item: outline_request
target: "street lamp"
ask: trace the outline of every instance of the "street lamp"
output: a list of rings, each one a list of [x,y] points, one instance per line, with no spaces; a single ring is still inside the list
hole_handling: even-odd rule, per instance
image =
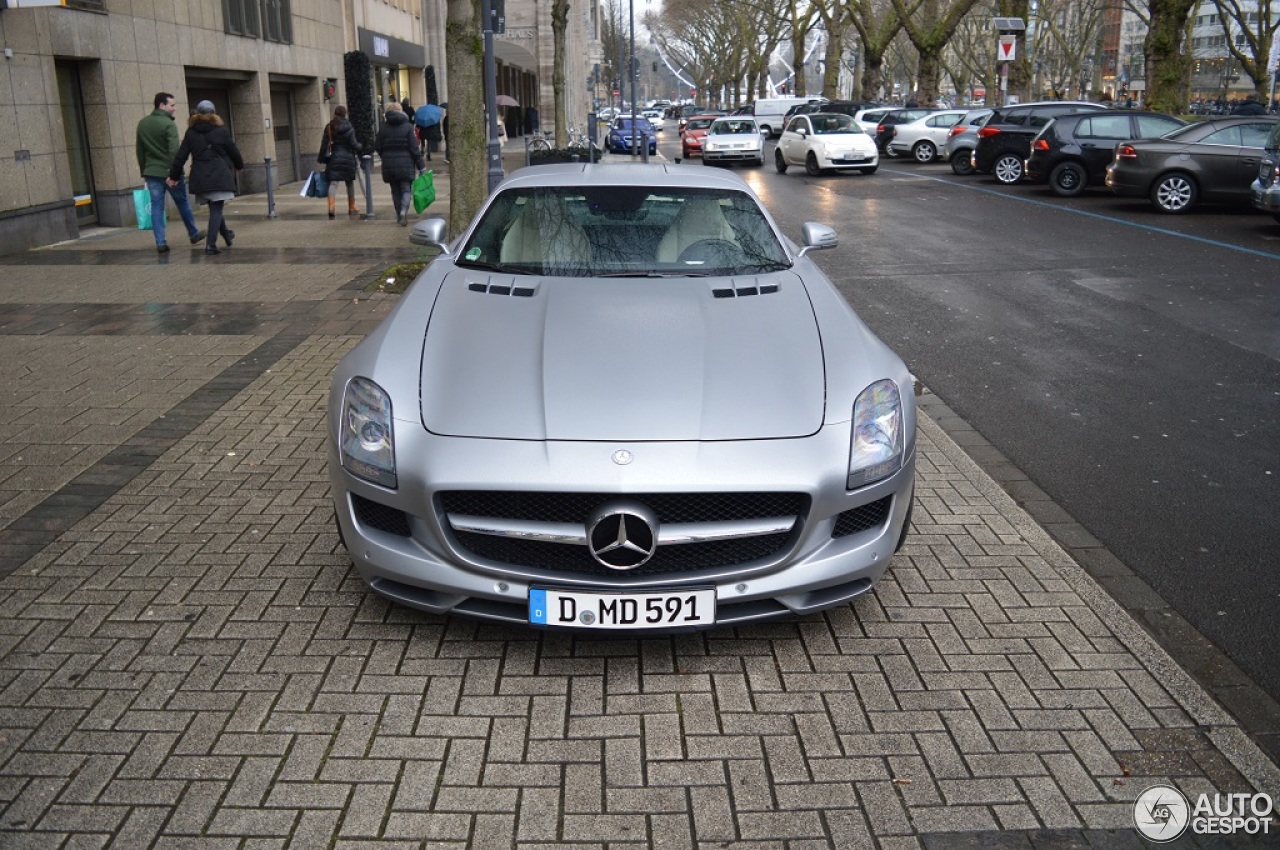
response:
[[[488,117],[488,133],[487,156],[488,160],[487,179],[488,190],[491,195],[504,177],[501,159],[501,149],[499,140],[496,95],[496,62],[494,54],[494,16],[492,0],[482,0],[485,104]]]

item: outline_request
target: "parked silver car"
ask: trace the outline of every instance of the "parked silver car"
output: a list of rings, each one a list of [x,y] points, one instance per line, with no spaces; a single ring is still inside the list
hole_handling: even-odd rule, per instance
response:
[[[531,166],[506,178],[455,243],[448,240],[446,220],[432,217],[416,224],[410,238],[441,250],[380,326],[343,358],[333,377],[329,401],[329,469],[338,528],[361,576],[376,593],[413,608],[534,626],[602,630],[683,630],[802,614],[844,603],[874,586],[904,538],[913,497],[916,415],[912,377],[901,359],[871,333],[808,254],[838,243],[831,227],[806,222],[800,246],[785,237],[745,181],[732,172],[669,164]]]
[[[992,114],[994,110],[990,108],[978,108],[967,111],[949,131],[945,144],[945,152],[953,172],[959,175],[968,175],[974,173],[972,154],[977,144],[977,132]]]
[[[1255,208],[1271,213],[1278,223],[1280,220],[1280,124],[1273,128],[1264,145],[1260,159],[1258,176],[1251,186],[1252,203]]]
[[[886,147],[889,154],[903,156],[909,154],[919,163],[931,163],[941,154],[946,157],[945,144],[952,128],[967,114],[967,110],[941,110],[893,127],[893,135]]]

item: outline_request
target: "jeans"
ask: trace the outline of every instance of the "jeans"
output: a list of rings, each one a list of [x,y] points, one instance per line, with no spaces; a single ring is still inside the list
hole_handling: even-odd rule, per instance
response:
[[[185,179],[180,179],[175,187],[168,187],[164,178],[146,176],[144,179],[150,195],[152,216],[152,227],[157,245],[166,245],[165,196],[167,192],[173,197],[175,204],[190,237],[194,238],[199,231],[187,193]]]
[[[412,209],[412,181],[391,180],[389,185],[391,189],[393,204],[398,217],[403,214],[407,217]]]

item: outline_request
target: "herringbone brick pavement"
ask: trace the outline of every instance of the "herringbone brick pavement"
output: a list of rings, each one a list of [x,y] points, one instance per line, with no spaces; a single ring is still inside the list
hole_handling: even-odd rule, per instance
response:
[[[652,639],[593,639],[433,617],[390,605],[364,588],[335,534],[324,462],[324,401],[331,369],[356,338],[313,335],[183,437],[122,489],[0,583],[0,847],[43,847],[576,847],[942,847],[1002,831],[1046,830],[1076,846],[1133,846],[1132,802],[1146,786],[1164,781],[1191,793],[1280,788],[1280,773],[1206,695],[929,420],[921,423],[915,532],[882,583],[851,605],[795,621]]]

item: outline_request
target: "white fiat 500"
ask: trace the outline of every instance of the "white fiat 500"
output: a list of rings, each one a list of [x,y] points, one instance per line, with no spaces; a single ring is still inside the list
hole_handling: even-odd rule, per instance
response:
[[[813,113],[794,116],[788,124],[775,148],[775,165],[778,173],[785,173],[790,166],[803,166],[810,176],[817,176],[825,172],[856,170],[864,174],[873,174],[878,168],[878,151],[874,139],[850,116],[837,113]]]
[[[445,219],[431,217],[414,225],[411,240],[441,249],[380,326],[344,357],[333,377],[329,401],[329,469],[338,528],[359,573],[375,592],[414,609],[542,627],[600,630],[687,630],[802,614],[846,603],[874,586],[905,537],[913,497],[916,417],[912,378],[904,362],[868,329],[808,254],[838,243],[832,228],[804,223],[799,245],[784,236],[745,181],[734,173],[672,164],[582,164],[527,167],[504,180],[463,234],[450,240]]]

